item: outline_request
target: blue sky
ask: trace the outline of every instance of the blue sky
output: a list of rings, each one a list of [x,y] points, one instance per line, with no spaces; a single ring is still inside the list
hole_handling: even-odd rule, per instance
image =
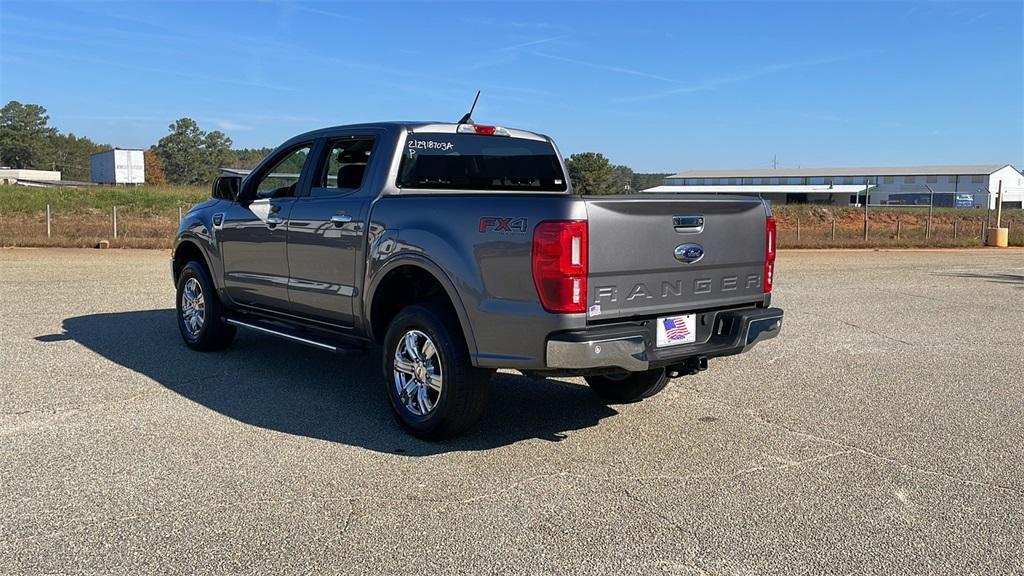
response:
[[[769,166],[777,154],[779,167],[1002,162],[1024,165],[1024,3],[791,2],[643,3],[554,3],[128,2],[86,3],[0,0],[0,97],[45,105],[56,127],[121,147],[144,147],[156,142],[175,118],[190,115],[206,130],[223,129],[239,147],[273,146],[299,132],[328,125],[391,119],[456,120],[465,112],[476,88],[483,90],[476,121],[538,130],[556,138],[564,154],[592,150],[641,171]]]

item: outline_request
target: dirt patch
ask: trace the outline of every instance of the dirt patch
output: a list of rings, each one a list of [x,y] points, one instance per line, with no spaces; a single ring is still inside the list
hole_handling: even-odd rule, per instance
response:
[[[24,215],[5,215],[0,230],[0,246],[42,246],[88,248],[96,247],[101,241],[108,241],[111,248],[168,248],[172,247],[178,224],[176,217],[133,217],[131,213],[118,213],[118,236],[114,238],[112,218],[109,214],[81,214],[65,216],[54,215],[51,221],[49,237],[47,231],[45,213],[36,216]]]

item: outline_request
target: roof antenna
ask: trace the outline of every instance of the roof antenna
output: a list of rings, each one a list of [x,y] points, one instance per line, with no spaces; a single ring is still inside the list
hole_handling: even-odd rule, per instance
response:
[[[471,116],[474,110],[480,95],[480,90],[478,90],[475,97],[472,105],[469,111],[459,120],[458,124],[466,124],[473,125],[474,122]]]

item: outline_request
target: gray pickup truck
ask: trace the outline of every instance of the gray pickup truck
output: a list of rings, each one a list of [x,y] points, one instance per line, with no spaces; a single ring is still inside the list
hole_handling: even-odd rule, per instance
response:
[[[179,330],[188,347],[206,352],[229,346],[239,326],[334,352],[383,345],[384,384],[396,418],[411,434],[433,440],[466,430],[483,415],[494,370],[515,369],[530,377],[582,376],[599,396],[611,402],[633,402],[659,393],[672,378],[706,369],[709,358],[738,354],[779,333],[784,312],[770,306],[775,254],[775,222],[767,204],[758,198],[722,195],[654,195],[582,196],[574,194],[559,151],[549,137],[525,131],[470,123],[462,124],[398,122],[340,126],[302,134],[281,145],[244,178],[224,176],[214,181],[213,198],[192,208],[180,225],[172,258]]]

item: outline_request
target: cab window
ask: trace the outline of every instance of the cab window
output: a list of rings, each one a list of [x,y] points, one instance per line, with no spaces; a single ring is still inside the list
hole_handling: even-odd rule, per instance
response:
[[[318,196],[347,193],[361,188],[365,180],[367,168],[371,155],[374,141],[374,137],[350,137],[333,141],[328,148],[328,154],[320,175],[314,184],[312,195]]]
[[[399,169],[397,185],[402,188],[489,191],[567,191],[567,183],[553,145],[549,141],[493,135],[431,133],[416,133],[408,136]]]
[[[288,153],[263,176],[259,182],[256,193],[256,198],[276,198],[291,197],[296,195],[296,189],[304,167],[311,152],[312,144],[306,144]]]

